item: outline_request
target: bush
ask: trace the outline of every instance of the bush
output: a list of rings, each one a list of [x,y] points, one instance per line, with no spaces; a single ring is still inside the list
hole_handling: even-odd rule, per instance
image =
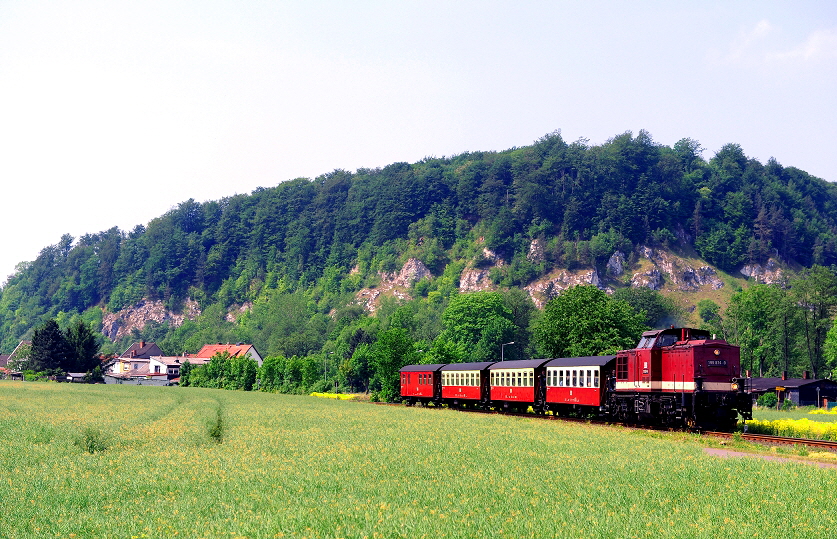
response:
[[[776,394],[772,392],[768,392],[757,398],[757,404],[762,407],[769,408],[775,408],[778,401],[778,398]]]

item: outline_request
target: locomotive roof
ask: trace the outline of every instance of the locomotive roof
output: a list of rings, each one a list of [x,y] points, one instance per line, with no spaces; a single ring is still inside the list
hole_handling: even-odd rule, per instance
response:
[[[408,365],[401,368],[399,372],[432,372],[440,370],[446,364],[424,364],[422,365]]]
[[[446,371],[453,371],[476,370],[482,370],[486,369],[496,362],[471,362],[467,363],[459,363],[447,364],[439,370]]]
[[[507,369],[536,368],[540,367],[550,360],[548,359],[535,359],[533,360],[518,360],[497,362],[490,366],[488,370]]]
[[[614,360],[617,356],[613,355],[608,355],[606,356],[591,356],[567,358],[558,358],[550,360],[546,365],[548,367],[562,367],[585,366],[602,366]]]
[[[709,335],[710,331],[694,328],[685,328],[676,327],[670,328],[657,329],[646,331],[642,333],[642,337],[650,337],[658,335],[664,333],[672,333],[679,334],[682,329],[687,329],[691,333],[700,334],[704,334]]]

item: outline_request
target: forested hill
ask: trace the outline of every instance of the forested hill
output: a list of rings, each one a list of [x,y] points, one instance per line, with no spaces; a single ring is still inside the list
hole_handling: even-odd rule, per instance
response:
[[[162,301],[172,312],[181,312],[187,299],[198,304],[202,316],[179,327],[150,323],[141,336],[162,342],[170,354],[190,350],[197,342],[244,341],[257,343],[264,353],[316,353],[341,331],[342,320],[363,316],[349,305],[360,288],[377,284],[379,272],[396,272],[409,257],[420,259],[434,275],[416,294],[444,301],[455,290],[462,267],[480,257],[484,246],[506,262],[493,270],[492,280],[503,287],[522,286],[555,268],[602,267],[617,249],[628,254],[641,245],[693,248],[706,262],[732,273],[747,262],[763,262],[768,258],[804,266],[837,264],[837,187],[796,168],[747,158],[740,145],[728,144],[707,161],[698,143],[686,138],[670,147],[655,143],[647,132],[622,134],[597,147],[580,140],[568,145],[556,131],[530,145],[499,152],[471,152],[448,158],[427,158],[415,164],[395,163],[381,169],[337,170],[313,179],[297,179],[217,201],[181,203],[169,212],[126,234],[116,228],[74,239],[66,234],[58,244],[44,248],[34,262],[22,264],[1,290],[0,313],[3,352],[7,353],[37,325],[54,316],[63,324],[76,315],[100,324],[103,310],[111,313],[144,299]],[[527,257],[533,239],[540,239],[545,251],[539,260]],[[423,323],[429,340],[441,329],[439,320]]]

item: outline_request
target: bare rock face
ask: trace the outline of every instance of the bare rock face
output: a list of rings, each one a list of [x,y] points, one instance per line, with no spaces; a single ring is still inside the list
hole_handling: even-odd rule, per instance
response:
[[[419,260],[415,258],[410,258],[402,268],[398,275],[393,277],[392,282],[397,286],[401,286],[408,287],[420,280],[432,277],[432,274],[428,268]]]
[[[419,280],[432,277],[430,270],[419,260],[415,258],[410,258],[398,273],[380,273],[381,281],[380,286],[373,288],[365,288],[357,292],[355,296],[355,303],[363,306],[367,312],[374,313],[379,305],[379,299],[382,294],[391,295],[403,300],[412,299],[406,289]]]
[[[534,239],[530,244],[529,249],[527,255],[528,260],[535,263],[540,262],[544,260],[544,246],[542,241],[538,239]]]
[[[567,289],[579,285],[591,285],[601,288],[601,280],[596,269],[577,272],[571,272],[567,270],[558,270],[552,273],[548,276],[531,283],[524,288],[529,294],[536,306],[540,309],[551,299]]]
[[[625,256],[622,252],[617,250],[613,254],[608,261],[606,268],[607,274],[615,277],[619,277],[624,274]]]
[[[237,307],[233,306],[227,314],[225,318],[228,322],[235,323],[240,315],[248,311],[253,308],[253,303],[248,301],[249,302],[244,302],[241,306]]]
[[[492,290],[496,288],[490,277],[490,273],[489,269],[467,268],[460,274],[459,288],[460,292],[472,292],[486,290]]]
[[[664,284],[664,280],[661,272],[656,268],[649,271],[634,274],[631,280],[631,286],[635,288],[644,287],[653,290],[660,290]]]
[[[638,248],[641,256],[651,261],[655,269],[647,272],[634,274],[631,282],[634,287],[646,286],[658,291],[663,285],[663,275],[671,285],[682,291],[696,291],[707,286],[713,289],[718,289],[724,286],[724,282],[718,277],[714,269],[708,266],[702,266],[696,269],[680,258],[666,252],[645,246]]]
[[[161,324],[166,323],[174,327],[179,327],[187,319],[194,320],[201,312],[198,303],[188,298],[184,303],[183,313],[179,314],[173,313],[166,308],[162,301],[152,301],[144,299],[115,313],[104,313],[102,333],[111,340],[115,341],[129,334],[135,329],[142,331],[148,321],[154,321]]]
[[[756,282],[766,284],[780,283],[784,281],[784,275],[782,270],[773,258],[769,258],[763,267],[761,264],[752,264],[744,265],[739,272],[746,277],[754,279]]]

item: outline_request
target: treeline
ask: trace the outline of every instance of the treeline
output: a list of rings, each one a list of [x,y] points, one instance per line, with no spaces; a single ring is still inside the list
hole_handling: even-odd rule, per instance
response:
[[[742,347],[742,368],[751,370],[753,376],[778,377],[785,371],[791,376],[800,377],[806,371],[816,378],[837,376],[837,326],[834,321],[837,310],[837,267],[814,266],[790,281],[770,285],[758,284],[736,293],[727,308],[721,313],[716,306],[704,310],[703,317],[707,326],[726,336],[728,340]]]
[[[420,338],[411,304],[402,305],[386,318],[386,327],[376,331],[367,326],[358,326],[345,332],[336,349],[305,356],[268,356],[256,373],[256,362],[248,358],[231,358],[220,354],[203,366],[184,365],[181,371],[181,385],[188,386],[251,390],[258,379],[258,389],[286,393],[305,393],[317,391],[371,392],[374,399],[392,401],[399,395],[399,368],[409,364],[454,363],[468,361],[492,361],[519,358],[613,353],[618,350],[633,347],[646,327],[647,313],[629,304],[659,306],[658,314],[666,310],[667,302],[656,292],[647,289],[621,299],[611,297],[593,286],[578,286],[551,300],[542,313],[538,313],[529,299],[518,290],[499,292],[484,291],[453,296],[442,314],[443,331],[432,341]]]
[[[298,179],[218,201],[182,203],[164,215],[127,233],[115,228],[75,239],[66,234],[58,244],[44,248],[36,260],[21,265],[0,292],[0,345],[8,351],[45,319],[79,316],[92,325],[101,322],[101,307],[114,311],[145,298],[161,300],[177,312],[187,297],[199,302],[203,316],[176,329],[150,323],[141,336],[161,343],[167,353],[181,353],[205,342],[246,341],[273,355],[303,356],[332,350],[341,332],[364,315],[347,306],[359,289],[378,283],[378,272],[394,272],[409,256],[419,258],[433,273],[433,278],[420,281],[413,293],[436,304],[415,308],[426,340],[433,340],[442,331],[440,317],[466,262],[480,263],[484,246],[498,254],[507,263],[492,269],[492,280],[501,287],[519,287],[557,267],[602,267],[616,248],[630,254],[637,245],[691,245],[707,261],[730,272],[746,262],[763,262],[768,256],[805,266],[837,264],[837,212],[834,186],[795,168],[747,158],[739,145],[729,144],[707,161],[698,143],[687,138],[670,147],[655,143],[647,132],[622,134],[597,147],[580,140],[569,144],[554,132],[526,147],[497,152],[471,152],[448,158],[428,158],[414,164],[396,163],[380,169],[338,170],[312,180]],[[230,308],[253,305],[233,322],[225,318]],[[535,238],[543,247],[542,257],[527,256]],[[137,333],[114,345],[113,352],[125,347]]]

